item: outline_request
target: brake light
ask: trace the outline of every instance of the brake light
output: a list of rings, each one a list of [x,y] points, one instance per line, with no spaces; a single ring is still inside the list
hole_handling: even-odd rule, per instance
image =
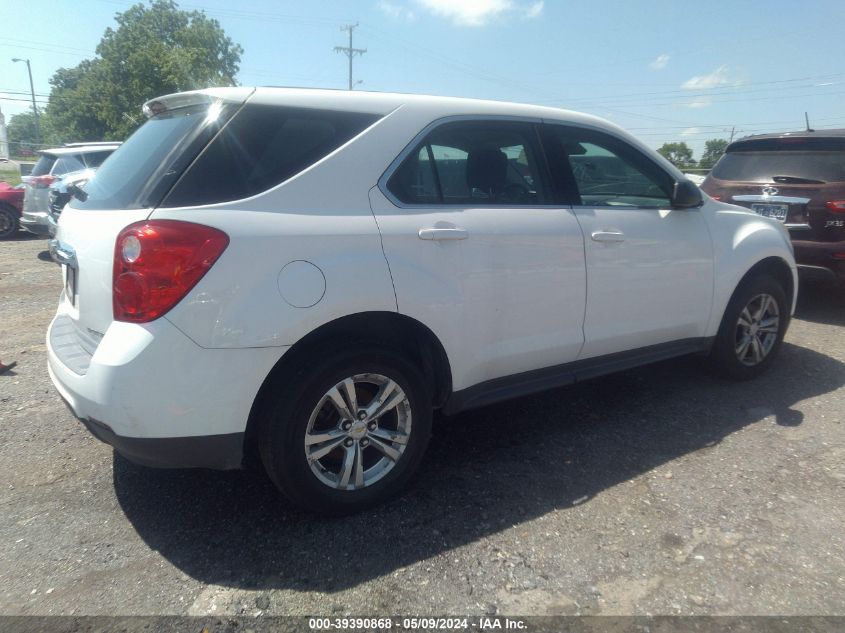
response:
[[[721,200],[721,196],[717,195],[713,195],[710,197],[714,200],[719,201]]]
[[[838,213],[845,213],[845,200],[836,200],[832,201],[828,201],[825,206],[831,211]]]
[[[49,175],[42,175],[40,176],[35,176],[31,178],[30,182],[34,187],[39,188],[46,188],[50,186],[56,179],[56,177]]]
[[[113,273],[113,315],[115,320],[138,323],[155,320],[173,308],[201,279],[229,245],[229,237],[218,229],[198,224],[174,220],[150,220],[135,223],[127,227],[118,235],[115,246]]]

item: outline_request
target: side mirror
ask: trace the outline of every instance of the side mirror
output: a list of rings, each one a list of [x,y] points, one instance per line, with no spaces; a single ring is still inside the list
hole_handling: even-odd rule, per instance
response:
[[[700,207],[703,203],[703,197],[698,186],[688,180],[675,181],[671,203],[673,208],[678,209],[687,209]]]

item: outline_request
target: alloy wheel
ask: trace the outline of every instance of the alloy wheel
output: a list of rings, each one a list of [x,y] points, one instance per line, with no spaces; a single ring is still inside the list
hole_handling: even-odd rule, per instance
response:
[[[770,294],[760,294],[753,297],[741,312],[736,325],[735,336],[735,351],[738,359],[742,364],[750,367],[759,364],[768,356],[778,339],[780,324],[780,315],[777,301]]]
[[[337,383],[323,395],[310,416],[304,438],[305,455],[311,471],[323,484],[338,490],[358,490],[373,484],[388,474],[401,459],[410,439],[412,415],[409,399],[397,382],[381,374],[368,373],[351,376]]]

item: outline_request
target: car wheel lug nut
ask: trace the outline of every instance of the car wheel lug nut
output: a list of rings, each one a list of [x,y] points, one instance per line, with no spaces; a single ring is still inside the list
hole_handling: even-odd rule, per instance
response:
[[[351,447],[353,445],[353,441],[350,437],[350,439],[346,439],[343,444],[347,447]]]

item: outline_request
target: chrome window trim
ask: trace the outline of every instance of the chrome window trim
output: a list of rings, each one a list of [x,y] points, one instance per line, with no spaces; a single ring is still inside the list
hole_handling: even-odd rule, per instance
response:
[[[405,203],[401,201],[391,192],[387,186],[388,181],[403,162],[431,132],[443,126],[456,122],[467,121],[471,122],[478,121],[515,122],[537,125],[543,122],[542,118],[513,115],[482,115],[462,114],[442,117],[431,122],[420,131],[390,164],[377,182],[377,188],[395,207],[405,209],[440,209],[487,208],[495,209],[508,208],[570,208],[570,205],[554,204],[539,204],[527,205],[523,204],[501,205],[478,203],[480,204]]]
[[[731,198],[736,201],[747,202],[771,202],[778,203],[801,204],[808,204],[811,199],[802,197],[783,196],[777,195],[773,196],[769,196],[761,194],[751,194],[747,195],[735,195]]]

